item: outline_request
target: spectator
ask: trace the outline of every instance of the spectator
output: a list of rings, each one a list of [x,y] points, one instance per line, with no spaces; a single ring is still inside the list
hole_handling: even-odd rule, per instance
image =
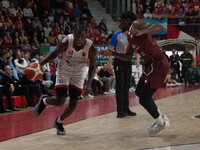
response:
[[[67,36],[64,34],[64,30],[62,28],[61,31],[58,35],[58,39],[61,43],[62,39],[63,39]]]
[[[176,73],[174,75],[176,76],[173,76],[175,80],[176,78],[177,80],[176,75],[178,76],[178,80],[180,80],[181,76],[180,78],[180,67],[179,58],[180,58],[178,54],[176,54],[176,50],[174,49],[172,49],[172,56],[171,54],[170,59],[171,69]]]
[[[12,76],[18,80],[19,80],[19,76],[18,75],[17,70],[13,62],[13,57],[11,56],[7,58],[8,62],[8,64],[11,68],[12,72]]]
[[[162,19],[160,18],[162,17],[158,8],[159,7],[155,7],[154,11],[152,13],[152,18],[158,19]]]
[[[25,17],[24,26],[25,31],[27,34],[28,35],[30,36],[33,32],[32,21],[30,18],[30,17],[27,17],[26,19]]]
[[[152,18],[152,14],[150,12],[148,8],[147,8],[144,14],[144,18],[146,19],[147,18],[151,19]]]
[[[199,53],[196,57],[196,67],[198,72],[199,80],[200,78],[200,56]]]
[[[172,7],[172,8],[168,21],[169,19],[169,23],[176,23],[177,21],[177,17],[178,17],[175,7]]]
[[[154,8],[158,8],[159,11],[163,9],[165,5],[162,1],[163,0],[156,0],[154,4]]]
[[[50,46],[50,43],[49,43],[47,38],[45,37],[43,41],[42,41],[40,45],[45,46]]]
[[[26,18],[33,18],[34,17],[32,9],[28,3],[24,9],[23,7],[23,16]]]
[[[26,60],[27,64],[30,64],[30,52],[28,51],[24,51],[24,59]]]
[[[51,45],[55,45],[55,42],[57,37],[55,36],[53,31],[50,31],[50,33],[48,37],[47,38],[47,39],[50,44]]]
[[[193,24],[195,21],[195,14],[192,7],[189,7],[187,12],[185,14],[185,20],[187,25],[186,28],[187,32],[191,34],[192,33],[194,33],[194,29],[193,25],[190,24]]]
[[[139,19],[143,19],[144,18],[144,14],[141,8],[139,6],[137,9],[137,18]]]
[[[46,38],[43,31],[42,31],[38,33],[37,38],[39,43],[42,44],[40,43],[44,42],[45,37]]]
[[[12,45],[13,43],[12,38],[10,34],[11,33],[7,31],[6,34],[3,39],[3,43],[8,46],[8,45]]]
[[[164,6],[161,12],[161,18],[166,18],[167,20],[170,16],[170,10],[165,7]]]
[[[92,81],[91,87],[93,92],[93,93],[94,96],[98,96],[99,94],[102,95],[104,94],[103,89],[103,83],[100,79],[99,81],[99,78],[97,74],[98,69],[97,68],[96,73]]]
[[[1,4],[2,2],[2,6],[4,10],[10,7],[10,1],[8,0],[2,0]]]
[[[10,4],[10,8],[8,9],[10,9],[10,13],[11,13],[15,16],[16,16],[17,10],[15,7],[15,5],[12,1]]]
[[[152,12],[154,7],[153,4],[152,0],[146,0],[146,2],[144,4],[144,8],[145,12],[147,8],[150,12],[151,13]],[[143,9],[142,10],[143,12]]]
[[[198,71],[195,65],[195,63],[191,63],[193,64],[189,67],[188,68],[186,72],[186,82],[190,84],[193,84],[198,85],[199,84],[199,80]]]
[[[88,7],[88,4],[86,0],[80,0],[78,3],[78,5],[81,10],[82,14],[86,14],[85,18],[86,17],[92,17],[91,13]]]
[[[184,79],[185,84],[187,80],[186,77],[186,72],[188,68],[190,68],[194,60],[193,55],[192,54],[187,51],[189,50],[184,50],[183,55],[182,53],[180,57],[180,61],[182,64],[182,69],[181,73],[182,75],[182,79]]]
[[[166,0],[165,7],[167,10],[171,11],[172,9],[172,5],[171,0]]]
[[[48,22],[45,22],[45,24],[43,28],[43,30],[46,38],[47,37],[48,37],[50,33],[52,30],[52,28],[50,26],[50,22],[46,21]]]
[[[27,102],[29,107],[34,107],[33,97],[30,96],[30,92],[31,94],[33,90],[30,90],[28,86],[24,85],[23,85],[21,81],[16,79],[12,76],[12,71],[10,67],[11,66],[6,65],[8,66],[5,66],[5,75],[2,76],[2,80],[8,84],[10,86],[6,87],[8,88],[7,91],[11,91],[12,95],[25,95]]]
[[[166,87],[171,87],[180,86],[181,84],[182,83],[178,83],[177,80],[176,80],[172,78],[173,70],[170,70],[168,73],[164,82],[166,85]]]
[[[29,43],[28,39],[24,39],[22,44],[20,45],[22,50],[25,51],[30,51],[31,49],[31,45]]]
[[[62,25],[61,24],[61,29],[64,30],[64,34],[67,35],[71,33],[72,33],[70,24],[69,23],[66,19]]]
[[[39,43],[36,35],[34,38],[33,36],[33,40],[31,44],[31,49],[34,51],[39,51],[40,45],[40,43]]]
[[[104,93],[106,89],[106,85],[108,88],[108,92],[111,93],[115,93],[115,78],[112,71],[112,74],[108,69],[107,63],[103,63],[101,68],[97,71],[97,76],[98,74],[99,78],[103,83],[103,91]]]
[[[10,112],[12,112],[4,107],[3,94],[3,90],[2,86],[3,86],[1,82],[2,81],[0,78],[0,113]]]
[[[177,12],[178,17],[178,21],[180,26],[184,26],[185,24],[185,16],[184,7],[180,7],[178,10],[178,14]]]
[[[59,23],[55,23],[55,24],[52,30],[54,32],[54,36],[58,37],[58,36],[61,32],[61,27],[60,29]]]
[[[80,18],[82,16],[81,11],[78,5],[78,2],[73,9],[73,16],[75,17],[79,17]]]
[[[35,31],[37,28],[37,27],[41,29],[42,28],[42,24],[38,17],[37,16],[35,17],[34,18],[32,22],[32,26]]]
[[[20,78],[21,78],[24,73],[24,69],[26,68],[28,64],[24,58],[23,58],[20,50],[17,50],[15,55],[16,55],[14,59],[14,64],[16,67],[19,79]]]
[[[99,24],[99,29],[102,35],[103,36],[107,36],[108,32],[107,25],[106,24],[106,20],[104,17]]]

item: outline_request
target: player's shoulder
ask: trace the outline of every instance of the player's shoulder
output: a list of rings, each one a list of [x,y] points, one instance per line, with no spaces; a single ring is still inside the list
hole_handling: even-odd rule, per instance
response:
[[[141,29],[142,28],[146,25],[148,24],[148,23],[141,20],[137,20],[132,23],[133,28],[137,29]]]

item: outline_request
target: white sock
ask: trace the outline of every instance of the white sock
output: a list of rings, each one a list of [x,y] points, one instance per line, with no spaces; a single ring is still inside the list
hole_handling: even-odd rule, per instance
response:
[[[58,117],[57,122],[59,123],[63,123],[63,121],[59,118],[61,117]]]
[[[43,101],[46,106],[47,104],[46,99],[48,98],[43,98]]]
[[[162,113],[158,107],[157,111],[158,111],[161,116],[162,114]]]
[[[164,125],[164,120],[160,114],[159,117],[155,119],[156,123],[161,126]]]

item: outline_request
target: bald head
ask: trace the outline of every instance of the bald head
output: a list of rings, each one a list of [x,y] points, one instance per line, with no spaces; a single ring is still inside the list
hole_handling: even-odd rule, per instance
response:
[[[5,73],[9,75],[11,75],[11,67],[8,65],[7,64],[4,68]]]

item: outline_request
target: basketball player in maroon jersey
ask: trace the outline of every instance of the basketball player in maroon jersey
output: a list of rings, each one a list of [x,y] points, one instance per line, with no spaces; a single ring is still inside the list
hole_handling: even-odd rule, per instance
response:
[[[121,16],[121,23],[126,23],[126,19],[131,17],[129,16],[135,17],[134,21],[130,27],[128,35],[128,41],[129,43],[127,47],[127,52],[124,54],[120,54],[116,52],[109,49],[107,50],[100,51],[99,54],[105,56],[113,56],[128,62],[130,62],[134,52],[138,53],[144,60],[145,64],[145,68],[143,73],[139,81],[135,92],[139,99],[140,104],[142,105],[155,120],[154,121],[147,130],[147,134],[150,136],[155,136],[161,133],[162,130],[169,126],[169,120],[165,115],[160,112],[154,101],[152,97],[158,88],[162,86],[167,74],[169,69],[169,65],[168,61],[164,55],[161,51],[155,40],[152,38],[151,33],[158,32],[162,31],[162,26],[156,24],[152,24],[144,22],[137,20],[136,15],[131,12],[124,12]]]
[[[89,94],[92,80],[95,74],[96,68],[96,56],[97,52],[91,40],[86,38],[84,34],[79,33],[77,34],[71,34],[67,35],[67,37],[63,39],[62,44],[60,44],[56,50],[52,52],[45,58],[40,63],[41,66],[45,65],[48,62],[55,59],[56,57],[61,55],[61,59],[58,64],[57,68],[56,77],[56,85],[55,83],[56,91],[56,96],[50,97],[45,96],[45,95],[41,97],[38,103],[35,108],[35,113],[36,117],[39,117],[47,105],[51,105],[60,106],[64,104],[69,94],[69,103],[62,115],[55,120],[54,126],[57,130],[57,135],[62,135],[66,134],[65,130],[63,127],[63,123],[64,119],[71,115],[75,109],[80,96],[82,92],[83,86],[87,76],[87,82],[85,83],[84,92],[86,95]],[[87,69],[89,65],[89,70]]]

